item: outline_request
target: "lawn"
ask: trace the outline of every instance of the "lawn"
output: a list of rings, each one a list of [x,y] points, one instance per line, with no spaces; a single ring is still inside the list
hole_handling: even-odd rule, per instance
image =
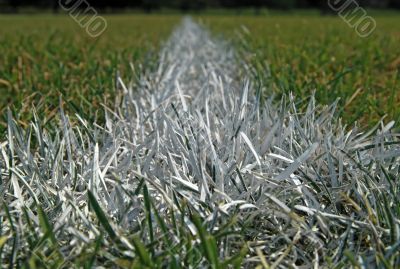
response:
[[[141,74],[140,66],[154,62],[158,57],[158,52],[161,42],[167,38],[176,24],[180,21],[180,16],[157,16],[127,15],[107,16],[108,28],[98,39],[91,38],[72,18],[65,16],[54,16],[50,15],[23,15],[0,15],[0,94],[1,131],[5,128],[5,110],[9,105],[17,114],[21,123],[25,124],[32,118],[31,109],[34,103],[45,122],[53,116],[57,110],[59,103],[59,96],[62,95],[64,101],[69,103],[65,108],[72,113],[76,110],[87,118],[94,119],[101,103],[109,105],[114,103],[115,83],[115,75],[118,70],[125,81],[133,80],[134,75],[130,63],[134,65],[137,73]]]
[[[351,124],[358,120],[364,126],[371,126],[377,123],[383,116],[387,115],[386,120],[400,120],[400,73],[400,29],[398,25],[400,18],[400,13],[382,13],[370,11],[377,23],[377,27],[372,35],[367,38],[359,37],[356,32],[337,16],[330,16],[322,17],[316,13],[284,15],[275,14],[264,16],[210,16],[202,17],[203,22],[217,33],[231,39],[243,48],[247,61],[252,63],[258,76],[266,88],[265,95],[288,93],[292,92],[299,98],[308,97],[315,89],[318,102],[325,104],[330,104],[340,97],[339,110],[346,123]],[[238,25],[244,25],[246,29],[240,29]]]
[[[372,13],[379,26],[369,38],[361,38],[337,16],[322,17],[315,13],[287,15],[274,14],[259,16],[241,16],[223,15],[200,16],[200,20],[212,29],[215,33],[231,40],[241,48],[246,61],[254,67],[267,95],[293,92],[296,96],[305,97],[315,91],[318,102],[329,104],[340,98],[339,112],[347,125],[359,121],[362,126],[372,126],[385,116],[387,120],[400,120],[400,96],[399,85],[400,51],[398,45],[400,41],[400,31],[397,25],[400,14],[394,13]],[[107,16],[108,30],[99,38],[93,39],[68,16],[37,15],[25,16],[1,15],[0,23],[0,111],[3,115],[9,105],[17,112],[21,122],[25,123],[31,119],[31,104],[35,104],[42,116],[49,119],[58,108],[60,94],[68,104],[67,109],[73,112],[77,111],[92,119],[102,116],[96,114],[101,103],[109,105],[114,101],[115,86],[115,75],[118,70],[125,81],[132,80],[135,76],[129,63],[134,63],[137,74],[140,67],[151,63],[156,59],[159,46],[168,36],[182,16],[176,15],[121,15]],[[6,127],[4,116],[0,121],[0,131]]]
[[[314,267],[341,268],[397,268],[400,263],[399,137],[391,128],[392,123],[362,132],[387,114],[385,121],[400,120],[399,70],[400,66],[398,15],[373,13],[379,26],[370,38],[361,38],[336,16],[322,17],[315,13],[297,13],[286,15],[262,12],[260,16],[251,16],[247,11],[241,15],[213,14],[194,15],[195,20],[181,20],[181,15],[107,15],[108,29],[101,37],[93,39],[69,17],[60,15],[0,16],[0,110],[2,114],[0,149],[0,266],[27,268],[92,268],[100,265],[107,268],[260,268]],[[338,112],[348,127],[342,127],[328,105],[339,98]],[[126,89],[115,80],[118,72],[124,82],[133,86]],[[238,54],[229,54],[231,47],[223,39],[231,41]],[[281,104],[269,96],[286,97]],[[198,25],[195,21],[201,21],[213,34]],[[361,129],[351,126],[355,121],[360,121]],[[291,91],[298,98],[286,98]],[[33,104],[38,112],[37,118],[32,111]],[[316,103],[309,97],[315,91]],[[261,102],[253,92],[262,94]],[[63,101],[63,109],[59,109],[60,97]],[[13,116],[5,112],[10,106]],[[247,78],[252,84],[242,83]]]

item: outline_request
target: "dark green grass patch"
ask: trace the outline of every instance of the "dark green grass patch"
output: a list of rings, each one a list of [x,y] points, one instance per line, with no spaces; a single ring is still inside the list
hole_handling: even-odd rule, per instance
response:
[[[377,28],[369,38],[360,38],[356,32],[337,16],[322,17],[317,14],[298,15],[294,14],[285,15],[243,16],[202,16],[202,20],[217,33],[223,32],[225,37],[233,39],[241,45],[247,62],[251,63],[255,74],[266,88],[265,95],[288,93],[292,92],[297,96],[301,98],[308,96],[315,90],[317,100],[325,104],[330,104],[340,97],[339,107],[341,114],[346,123],[351,124],[356,121],[360,121],[363,126],[372,126],[387,114],[387,120],[400,120],[400,51],[399,47],[400,39],[400,31],[398,24],[400,17],[399,13],[381,13],[370,11],[377,23]],[[246,28],[240,29],[240,24]]]
[[[115,88],[115,75],[118,70],[122,77],[128,81],[135,79],[135,72],[132,67],[136,68],[136,73],[140,75],[140,65],[151,63],[158,58],[159,44],[168,37],[174,25],[180,21],[179,16],[155,16],[131,15],[105,16],[108,26],[106,31],[98,38],[91,38],[73,19],[66,15],[53,16],[49,15],[1,15],[0,21],[0,112],[3,116],[6,108],[10,106],[18,113],[18,117],[24,124],[32,118],[32,103],[36,106],[40,114],[40,118],[48,120],[56,114],[59,104],[60,94],[67,104],[66,108],[73,113],[79,111],[81,115],[88,119],[94,119],[102,103],[109,105],[114,102]],[[0,120],[0,129],[2,133],[6,125],[4,116]]]

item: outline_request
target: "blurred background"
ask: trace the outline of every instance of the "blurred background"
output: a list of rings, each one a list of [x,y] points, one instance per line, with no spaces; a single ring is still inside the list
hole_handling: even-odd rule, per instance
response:
[[[43,125],[56,124],[52,119],[58,115],[60,96],[64,103],[64,109],[71,115],[79,114],[91,122],[102,121],[104,105],[114,106],[117,91],[115,80],[117,72],[125,82],[135,82],[143,73],[157,66],[160,49],[186,13],[209,30],[211,34],[230,41],[237,51],[239,59],[249,65],[266,99],[273,95],[279,97],[292,93],[301,100],[306,99],[313,93],[319,103],[326,105],[339,100],[338,113],[349,126],[357,122],[366,128],[375,125],[382,119],[400,121],[400,0],[331,0],[339,6],[349,2],[365,8],[356,16],[351,15],[346,18],[353,23],[362,16],[372,17],[378,27],[366,38],[359,36],[356,28],[328,6],[329,0],[131,0],[84,0],[0,0],[0,133],[7,128],[6,110],[9,106],[22,125],[27,126],[33,117],[31,106],[35,106]],[[100,16],[108,23],[105,31],[95,37],[91,34],[86,23],[93,15]],[[80,2],[81,10],[68,14],[60,5],[73,6]],[[93,9],[85,15],[88,4]]]
[[[261,8],[290,9],[300,8],[304,9],[308,8],[319,9],[323,12],[330,12],[327,3],[330,1],[324,0],[236,0],[149,0],[114,0],[112,1],[100,0],[88,1],[92,6],[104,12],[115,12],[128,9],[141,9],[147,12],[152,12],[164,9],[170,9],[179,10],[184,12],[189,11],[199,11],[207,9],[226,8],[231,9],[235,9],[240,13],[245,8],[252,8],[256,14]],[[0,7],[2,12],[17,12],[21,10],[50,9],[57,13],[59,9],[59,0],[0,0]],[[358,0],[357,3],[364,7],[377,8],[400,8],[400,0]],[[79,2],[77,1],[72,1],[60,0],[64,2]],[[337,1],[331,2],[347,2],[342,0]]]

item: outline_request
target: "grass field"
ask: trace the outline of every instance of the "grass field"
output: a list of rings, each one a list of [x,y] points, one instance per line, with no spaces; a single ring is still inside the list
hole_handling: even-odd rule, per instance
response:
[[[400,120],[400,97],[399,84],[400,53],[398,46],[400,39],[400,31],[397,26],[398,18],[396,13],[373,15],[379,25],[370,38],[361,38],[338,17],[321,18],[318,14],[312,14],[287,16],[280,15],[260,16],[202,16],[201,20],[212,28],[216,34],[232,39],[242,45],[241,41],[245,40],[244,49],[250,52],[247,58],[260,72],[263,83],[268,88],[267,95],[272,92],[276,94],[293,92],[298,96],[306,96],[316,90],[317,101],[328,104],[340,97],[341,116],[350,124],[358,120],[364,125],[373,125],[386,114],[388,119]],[[48,117],[57,106],[60,94],[78,110],[83,109],[84,113],[93,118],[100,103],[108,104],[113,98],[115,72],[119,70],[123,78],[131,81],[133,73],[129,63],[140,64],[152,63],[145,58],[157,57],[158,46],[168,35],[179,20],[179,15],[150,16],[138,15],[107,16],[109,26],[104,36],[97,39],[90,38],[71,18],[51,15],[11,16],[2,15],[0,19],[0,90],[3,94],[0,98],[0,109],[1,113],[9,105],[15,108],[23,122],[31,118],[30,106],[33,102]],[[240,28],[241,24],[247,27],[249,34]],[[270,76],[266,71],[266,63],[270,67]],[[6,126],[2,118],[0,130]]]
[[[31,105],[35,104],[41,116],[45,118],[45,122],[56,113],[59,103],[59,96],[63,95],[63,101],[71,103],[64,108],[72,112],[78,111],[89,118],[94,119],[101,103],[109,105],[114,101],[115,85],[115,77],[117,70],[126,81],[133,80],[134,74],[130,65],[132,62],[138,70],[141,65],[154,62],[158,55],[160,42],[168,37],[174,25],[180,21],[180,16],[144,16],[138,15],[132,16],[124,15],[107,17],[108,28],[102,36],[96,39],[91,38],[73,19],[67,16],[37,15],[24,16],[0,15],[0,112],[3,116],[6,108],[10,105],[15,110],[22,123],[26,123],[31,117]],[[0,131],[5,129],[5,121],[2,116]]]
[[[314,13],[273,14],[263,11],[261,16],[216,14],[194,15],[207,27],[203,28],[190,19],[181,20],[180,15],[107,15],[108,29],[99,39],[92,39],[69,17],[47,15],[17,16],[0,16],[0,110],[2,114],[0,152],[0,267],[35,268],[181,268],[374,268],[397,268],[400,264],[400,181],[400,143],[398,134],[392,130],[393,122],[362,132],[387,114],[387,121],[400,119],[399,70],[400,66],[398,16],[394,13],[374,15],[379,27],[369,39],[361,38],[338,17],[322,17]],[[361,128],[343,127],[328,105],[338,99],[338,111],[348,125],[360,120]],[[133,83],[127,88],[115,80],[117,70],[125,83]],[[272,95],[286,98],[282,103],[268,97]],[[64,110],[59,108],[59,96],[64,100]],[[32,111],[33,104],[40,113],[37,118]],[[287,98],[292,91],[298,98]],[[11,106],[12,114],[6,113],[7,106]],[[314,90],[317,103],[310,97]],[[113,107],[106,111],[101,104]],[[243,83],[242,79],[248,79],[252,84]],[[257,92],[266,97],[259,100]]]
[[[248,57],[249,62],[253,62],[258,74],[267,88],[266,95],[292,92],[297,96],[309,96],[315,89],[317,100],[325,104],[330,104],[340,97],[340,112],[346,123],[361,122],[361,126],[375,125],[383,116],[387,115],[386,120],[400,120],[400,51],[399,47],[400,39],[400,30],[398,26],[400,15],[395,13],[381,14],[371,12],[377,23],[377,27],[374,33],[368,38],[360,38],[355,31],[337,16],[322,17],[316,14],[284,16],[280,15],[272,15],[268,17],[241,16],[237,17],[222,17],[212,16],[203,18],[204,22],[218,33],[225,33],[225,37],[231,38],[240,43],[243,39],[248,43],[244,44],[244,50],[251,53]],[[238,29],[238,25],[244,25],[249,32]],[[269,75],[266,71],[269,65]]]
[[[246,59],[253,64],[267,90],[266,95],[292,92],[298,96],[307,96],[315,90],[318,101],[328,105],[340,97],[340,112],[346,123],[360,121],[362,126],[373,125],[387,114],[388,119],[400,120],[400,83],[399,74],[400,62],[398,18],[396,12],[385,15],[377,13],[374,17],[377,21],[378,27],[370,38],[361,38],[338,17],[321,18],[318,14],[312,14],[287,16],[280,15],[260,16],[201,16],[201,20],[219,35],[232,39],[249,52]],[[22,122],[31,118],[30,106],[33,102],[48,118],[57,106],[59,95],[62,94],[65,101],[71,102],[71,106],[93,118],[101,102],[107,104],[113,99],[115,73],[118,69],[128,82],[134,76],[129,62],[139,65],[153,62],[147,58],[157,57],[157,48],[161,41],[165,39],[179,20],[179,15],[150,16],[138,15],[107,16],[109,26],[105,34],[97,39],[92,39],[69,17],[45,15],[33,15],[27,18],[23,16],[0,16],[0,89],[2,93],[0,100],[0,109],[2,113],[9,104],[16,109]],[[3,118],[0,122],[3,130],[5,126]],[[242,30],[241,25],[245,26],[250,32]]]

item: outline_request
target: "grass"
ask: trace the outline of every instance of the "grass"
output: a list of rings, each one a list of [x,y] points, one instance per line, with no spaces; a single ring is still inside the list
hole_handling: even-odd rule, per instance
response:
[[[330,39],[318,30],[298,49],[296,44],[302,35],[294,31],[295,20],[281,17],[275,18],[286,34],[275,33],[275,38],[254,33],[274,33],[273,29],[265,29],[265,21],[272,23],[274,18],[234,17],[246,24],[252,34],[241,33],[242,37],[234,37],[233,17],[204,17],[205,24],[233,39],[245,61],[237,68],[225,43],[207,42],[209,37],[201,28],[189,23],[174,35],[168,44],[172,48],[160,59],[154,54],[146,56],[146,52],[154,52],[160,41],[158,33],[166,37],[179,17],[109,17],[112,31],[107,40],[101,39],[89,50],[78,48],[90,42],[76,25],[65,23],[65,18],[48,16],[47,22],[58,22],[54,29],[68,29],[60,36],[56,33],[41,40],[46,24],[23,33],[24,18],[8,17],[1,19],[20,23],[9,27],[7,43],[12,41],[21,51],[13,53],[11,45],[1,43],[7,50],[3,56],[8,77],[2,82],[10,92],[9,98],[17,110],[5,114],[7,130],[0,146],[0,264],[10,268],[92,268],[97,266],[127,268],[285,268],[294,266],[340,268],[396,268],[400,265],[399,136],[391,131],[394,122],[382,123],[366,134],[356,128],[349,131],[342,126],[334,111],[344,104],[323,106],[307,95],[317,85],[316,98],[326,104],[342,94],[348,97],[352,83],[377,80],[358,72],[334,73],[335,68],[345,68],[349,62],[345,52],[336,50],[329,41],[341,43],[340,22],[332,18],[323,19],[340,28],[329,28],[329,32],[338,34]],[[359,66],[371,72],[380,72],[375,66],[376,52],[384,59],[382,48],[371,45],[354,58],[368,57]],[[144,25],[138,36],[150,41],[137,42],[132,53],[125,37],[132,31],[132,25],[122,26],[129,21],[138,23],[157,21],[159,26]],[[249,85],[218,78],[218,74],[234,75],[238,68],[244,74],[250,70],[255,83]],[[267,97],[260,102],[258,86],[264,87],[262,94],[274,93],[282,96],[291,89],[301,98],[283,98],[281,103]],[[114,110],[105,110],[103,119],[93,124],[101,102],[110,104],[114,97],[119,97]],[[124,86],[114,81],[117,67],[121,69],[125,81],[134,81],[126,92],[118,89]],[[342,113],[347,123],[352,121],[347,109],[361,110],[355,103],[366,96],[359,93]],[[132,74],[125,62],[132,58],[145,66]],[[68,104],[68,114],[57,105],[60,92]],[[299,31],[304,35],[308,26],[316,24],[316,18],[308,18]],[[265,59],[271,53],[271,76],[265,73]],[[39,114],[29,111],[32,103],[39,103]],[[363,119],[368,125],[377,120],[375,115]],[[314,84],[300,81],[308,75],[308,70]],[[20,32],[16,37],[10,35],[13,26]],[[176,94],[176,80],[184,92]],[[390,38],[384,45],[394,51]],[[37,97],[36,86],[46,93]],[[359,105],[368,110],[367,98]],[[337,67],[330,52],[341,61]],[[72,63],[57,69],[57,63]],[[210,67],[211,75],[203,71],[205,66]],[[351,47],[350,38],[342,45]],[[280,50],[271,50],[279,44],[283,44]],[[324,67],[325,73],[317,68],[317,63]],[[70,118],[76,111],[82,117]],[[43,71],[51,74],[46,81]],[[28,51],[34,61],[24,55]],[[105,65],[104,58],[113,59]],[[313,51],[323,51],[314,57]],[[188,70],[187,63],[194,65]]]
[[[245,50],[248,62],[252,63],[256,74],[265,88],[265,95],[288,93],[293,92],[297,97],[309,96],[315,89],[317,101],[326,104],[330,104],[339,98],[340,115],[348,125],[358,120],[362,126],[373,126],[383,117],[387,115],[386,121],[395,120],[400,123],[400,56],[399,52],[400,32],[398,25],[400,13],[370,11],[377,23],[377,27],[374,33],[368,38],[361,38],[337,16],[322,17],[311,13],[304,15],[297,13],[290,15],[248,16],[201,16],[202,21],[218,34],[223,33],[224,38],[230,38]],[[237,25],[244,25],[247,30],[241,30]],[[247,40],[244,45],[241,40]]]
[[[223,33],[226,38],[232,39],[241,46],[237,33],[240,29],[239,25],[244,25],[251,33],[240,32],[247,42],[245,49],[255,53],[247,55],[267,90],[266,95],[292,92],[298,96],[307,96],[315,90],[317,99],[320,103],[329,104],[340,97],[341,115],[348,125],[360,120],[362,126],[372,126],[387,114],[387,120],[394,119],[399,123],[400,117],[400,107],[399,76],[400,61],[398,47],[400,40],[400,33],[397,27],[398,14],[394,12],[380,12],[370,11],[377,21],[378,27],[370,38],[361,38],[338,17],[321,18],[316,12],[297,12],[291,17],[263,11],[264,16],[202,16],[202,20],[217,33]],[[123,15],[107,17],[109,28],[104,35],[98,39],[92,39],[69,17],[47,15],[13,16],[2,15],[0,30],[0,89],[3,93],[0,99],[0,110],[3,114],[9,104],[18,112],[21,122],[28,122],[32,117],[30,106],[34,102],[42,116],[54,115],[60,93],[65,101],[70,102],[69,111],[78,110],[94,120],[101,103],[109,104],[114,100],[115,86],[114,76],[118,69],[127,81],[134,77],[129,61],[137,65],[152,62],[149,58],[155,58],[159,43],[167,37],[173,26],[179,21],[180,15],[145,16],[141,15]],[[0,130],[4,130],[6,125],[4,117],[0,122]]]
[[[140,74],[140,65],[146,65],[153,62],[158,56],[159,44],[168,37],[174,25],[180,21],[179,16],[153,16],[135,15],[107,16],[108,28],[104,34],[98,38],[93,39],[72,19],[68,16],[54,16],[50,15],[0,15],[0,93],[0,112],[3,116],[8,106],[17,112],[21,123],[26,124],[32,119],[32,104],[36,105],[39,115],[47,121],[53,116],[57,110],[59,102],[59,96],[62,95],[64,101],[70,104],[66,107],[68,112],[78,112],[87,118],[94,119],[102,103],[109,105],[113,103],[116,91],[115,86],[115,78],[117,70],[126,80],[133,80],[135,75],[130,65],[132,63]],[[0,121],[0,130],[2,134],[6,126],[4,116]]]

